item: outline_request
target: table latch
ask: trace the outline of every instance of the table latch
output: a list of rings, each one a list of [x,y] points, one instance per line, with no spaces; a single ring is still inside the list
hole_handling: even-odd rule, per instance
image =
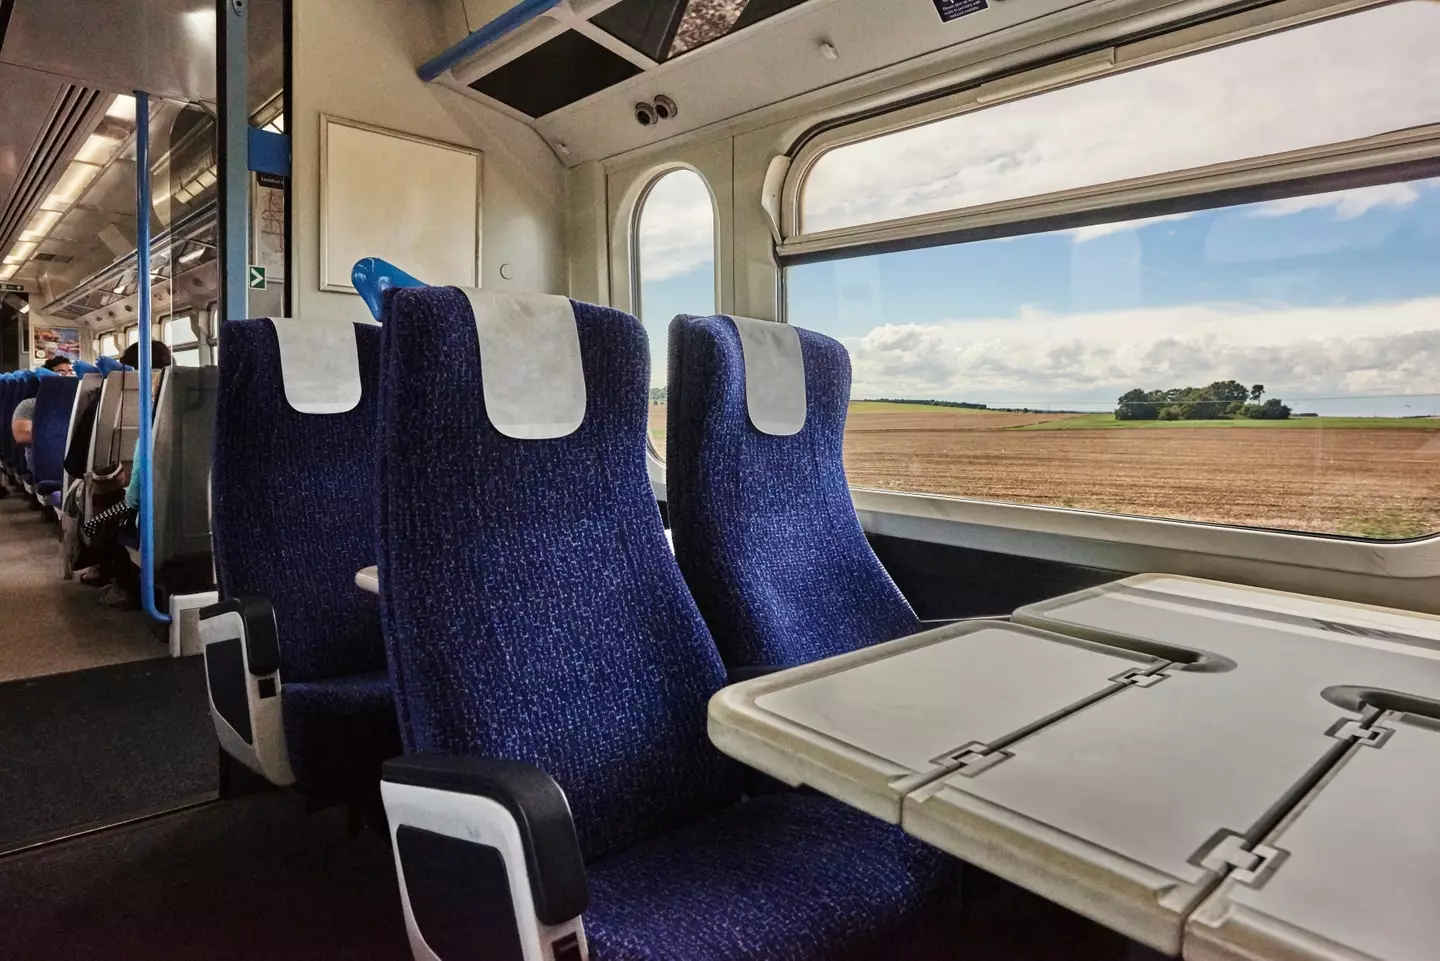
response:
[[[968,777],[973,777],[1012,757],[1012,752],[995,749],[981,742],[971,742],[951,752],[942,759],[937,759],[941,764],[958,764],[953,773]]]
[[[1223,828],[1211,838],[1189,862],[1195,866],[1217,873],[1226,873],[1227,879],[1253,887],[1261,887],[1289,856],[1289,852],[1269,845],[1253,843],[1242,835]]]
[[[1368,720],[1342,719],[1335,724],[1326,732],[1328,736],[1340,740],[1356,742],[1363,746],[1378,748],[1383,746],[1395,732],[1393,728],[1377,725]]]

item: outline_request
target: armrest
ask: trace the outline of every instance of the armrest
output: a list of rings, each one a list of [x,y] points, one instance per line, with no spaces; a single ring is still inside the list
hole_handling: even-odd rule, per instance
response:
[[[278,673],[280,660],[277,631],[273,607],[266,598],[247,596],[228,600],[202,608],[197,615],[201,624],[233,614],[239,618],[240,637],[245,647],[247,671],[257,677]],[[233,632],[227,636],[237,636]]]
[[[284,733],[278,637],[273,607],[267,599],[254,596],[235,598],[201,608],[198,613],[198,632],[204,659],[210,711],[217,738],[224,752],[276,785],[285,786],[295,783]]]
[[[548,774],[533,765],[504,759],[427,755],[396,757],[383,765],[382,782],[485,798],[497,803],[509,814],[519,835],[536,917],[546,925],[558,925],[582,915],[588,903],[588,883],[570,808],[561,788]]]

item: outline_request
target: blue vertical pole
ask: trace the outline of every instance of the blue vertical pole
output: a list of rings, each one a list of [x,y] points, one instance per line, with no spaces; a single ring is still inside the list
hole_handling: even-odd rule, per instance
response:
[[[153,336],[151,275],[151,197],[148,93],[136,90],[136,106],[137,289],[139,322],[139,442],[135,462],[140,488],[141,603],[145,612],[158,622],[169,623],[170,617],[155,607],[154,497],[152,472],[153,448],[152,340]]]

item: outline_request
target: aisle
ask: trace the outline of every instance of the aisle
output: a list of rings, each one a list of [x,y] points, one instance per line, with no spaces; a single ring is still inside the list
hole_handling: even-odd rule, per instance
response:
[[[169,649],[140,613],[114,610],[97,603],[98,590],[61,580],[56,526],[42,521],[39,512],[28,509],[24,494],[13,494],[0,501],[0,682],[166,656]]]

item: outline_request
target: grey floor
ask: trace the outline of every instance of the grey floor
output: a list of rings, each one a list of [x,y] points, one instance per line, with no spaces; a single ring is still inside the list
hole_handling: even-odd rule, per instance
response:
[[[140,612],[117,611],[98,603],[99,590],[62,579],[56,525],[42,521],[39,511],[28,508],[25,494],[13,492],[0,502],[0,682],[23,679],[165,656],[169,649]]]

